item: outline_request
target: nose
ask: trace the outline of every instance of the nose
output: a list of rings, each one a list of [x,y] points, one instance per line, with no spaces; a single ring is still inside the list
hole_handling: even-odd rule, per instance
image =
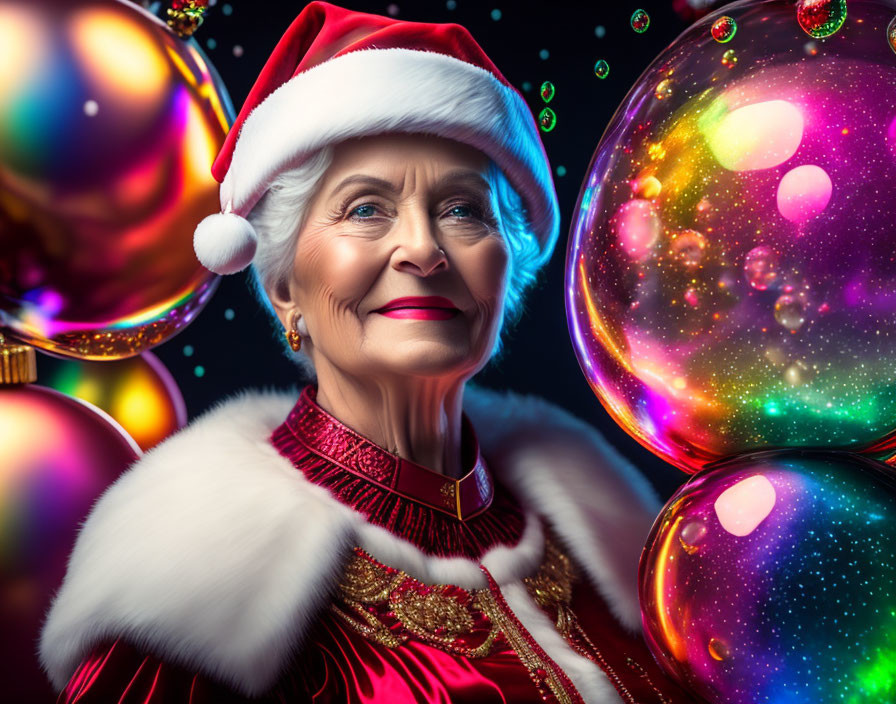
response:
[[[397,270],[423,277],[427,277],[448,268],[448,261],[445,251],[439,245],[436,229],[428,214],[422,212],[402,218],[394,232],[397,239],[395,248],[392,254],[392,266]]]

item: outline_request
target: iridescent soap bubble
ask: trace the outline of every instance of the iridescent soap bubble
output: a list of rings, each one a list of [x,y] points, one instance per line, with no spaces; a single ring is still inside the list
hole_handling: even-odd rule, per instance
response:
[[[638,33],[643,33],[648,29],[650,22],[650,18],[647,12],[641,8],[634,11],[631,17],[630,23],[633,30]]]
[[[766,245],[760,245],[749,251],[745,258],[743,270],[747,281],[753,289],[765,290],[777,279],[779,271],[779,258],[776,252],[770,247]]]
[[[545,103],[549,103],[553,98],[555,94],[555,88],[552,82],[546,80],[541,86],[540,90],[540,94],[542,99]]]
[[[805,323],[806,317],[806,303],[800,297],[789,294],[783,294],[775,301],[774,308],[774,316],[776,321],[785,328],[793,332],[797,330]]]
[[[887,39],[890,46],[896,53],[896,16],[891,21],[887,29]]]
[[[557,119],[554,111],[548,107],[542,109],[539,115],[538,121],[540,129],[545,132],[550,132],[555,128]]]
[[[612,417],[642,444],[686,471],[753,448],[828,447],[888,458],[896,445],[896,396],[893,392],[893,362],[896,358],[896,229],[896,90],[896,60],[882,33],[895,16],[892,0],[873,0],[850,4],[850,24],[832,40],[813,39],[819,50],[814,57],[803,50],[808,37],[796,24],[794,5],[786,0],[735,3],[695,23],[648,68],[617,111],[597,149],[581,189],[567,251],[567,306],[570,334],[588,382]],[[710,37],[711,26],[726,15],[738,23],[736,71],[719,64],[723,52]],[[675,80],[672,94],[655,90],[666,80]]]
[[[824,38],[834,35],[843,25],[847,16],[847,0],[797,0],[797,18],[800,25],[806,33],[815,38]]]
[[[714,22],[711,28],[711,34],[714,40],[719,43],[726,43],[732,40],[737,30],[737,24],[734,18],[726,15],[719,18]]]
[[[162,22],[126,1],[78,0],[62,3],[0,0],[0,325],[28,343],[54,353],[86,359],[127,358],[161,343],[189,325],[212,295],[219,279],[198,263],[192,246],[194,227],[205,216],[220,209],[219,187],[209,171],[233,118],[229,99],[216,73],[195,42],[182,41]]]
[[[893,606],[896,596],[896,536],[890,527],[896,519],[896,475],[888,465],[847,453],[773,451],[743,455],[695,476],[674,494],[655,522],[642,557],[640,591],[644,629],[649,646],[661,665],[703,701],[730,704],[832,704],[845,702],[883,704],[894,701],[896,682],[893,678],[896,634]]]
[[[604,59],[600,59],[595,63],[594,70],[595,75],[599,78],[604,79],[608,77],[610,69],[608,62]]]

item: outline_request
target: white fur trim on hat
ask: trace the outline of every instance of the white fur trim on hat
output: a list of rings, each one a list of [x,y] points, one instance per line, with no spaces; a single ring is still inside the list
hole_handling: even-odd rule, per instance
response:
[[[229,168],[221,187],[221,204],[232,204],[233,214],[246,217],[280,173],[294,167],[321,148],[350,138],[395,132],[436,135],[478,148],[502,169],[525,202],[530,227],[544,249],[552,248],[558,236],[560,217],[549,164],[530,111],[520,95],[487,70],[448,55],[431,52],[397,48],[360,50],[337,56],[290,79],[258,105],[243,124]],[[233,221],[207,220],[201,223],[203,249],[196,251],[204,265],[222,274],[240,270],[249,262],[235,256],[249,252],[235,245]]]

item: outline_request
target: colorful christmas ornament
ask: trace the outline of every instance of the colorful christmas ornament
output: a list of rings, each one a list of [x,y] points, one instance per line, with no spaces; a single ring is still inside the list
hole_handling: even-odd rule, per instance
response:
[[[55,696],[36,657],[40,628],[52,596],[61,583],[79,525],[103,490],[141,453],[137,445],[115,421],[94,406],[49,389],[26,382],[34,381],[34,349],[0,343],[0,524],[0,621],[3,625],[0,654],[0,679],[3,683],[3,700],[11,702],[55,701]]]
[[[664,668],[708,701],[729,704],[836,703],[885,704],[896,700],[896,537],[890,527],[896,519],[896,475],[891,468],[876,461],[845,453],[774,451],[739,457],[696,475],[674,494],[654,525],[641,562],[641,600],[647,643]]]
[[[223,141],[233,112],[220,80],[195,43],[182,42],[160,21],[129,2],[117,0],[79,0],[67,3],[27,0],[0,0],[0,249],[0,324],[23,340],[56,353],[87,359],[121,358],[133,355],[164,341],[190,323],[211,295],[218,280],[198,263],[191,244],[196,221],[219,209],[218,187],[209,168]]]
[[[185,425],[187,421],[187,412],[184,400],[175,380],[159,359],[149,351],[140,355],[124,360],[110,360],[99,362],[59,358],[42,355],[38,358],[39,377],[43,385],[88,402],[106,412],[119,423],[145,452]]]
[[[608,411],[637,441],[687,472],[744,451],[785,447],[818,447],[856,451],[884,460],[893,452],[896,420],[893,368],[896,352],[896,274],[891,262],[896,246],[896,103],[896,60],[880,33],[894,15],[891,0],[872,0],[852,5],[849,29],[815,55],[803,51],[805,37],[794,21],[792,4],[783,0],[729,5],[724,12],[738,23],[736,72],[721,64],[709,30],[720,18],[718,11],[693,25],[648,68],[614,117],[592,160],[573,220],[567,260],[567,308],[570,331],[584,374]]]

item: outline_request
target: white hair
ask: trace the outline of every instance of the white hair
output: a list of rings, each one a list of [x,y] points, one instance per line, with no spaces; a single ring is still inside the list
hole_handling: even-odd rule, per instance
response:
[[[287,356],[299,365],[310,380],[315,376],[313,363],[304,351],[294,352],[287,342],[279,319],[270,302],[267,292],[272,290],[287,293],[286,287],[293,272],[297,239],[306,219],[307,208],[333,158],[333,147],[325,147],[295,168],[281,173],[248,216],[258,236],[258,246],[252,263],[250,280],[255,294],[270,316],[276,330],[276,337],[281,343]],[[540,269],[550,259],[556,239],[541,244],[533,232],[521,197],[497,165],[491,160],[486,171],[497,228],[505,240],[509,255],[502,327],[491,354],[491,360],[501,353],[503,335],[521,316],[525,291],[533,284]]]

